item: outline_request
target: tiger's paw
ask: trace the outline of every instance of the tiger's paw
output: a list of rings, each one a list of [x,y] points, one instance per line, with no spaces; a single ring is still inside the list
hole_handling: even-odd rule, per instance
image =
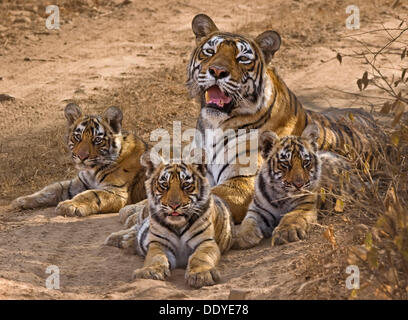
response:
[[[272,246],[284,244],[301,240],[305,239],[307,233],[309,229],[309,223],[302,217],[296,216],[291,217],[284,217],[280,223],[275,229],[272,234],[272,239],[271,244]]]
[[[75,201],[71,200],[67,200],[59,203],[55,210],[58,215],[66,216],[75,217],[75,216],[82,217],[89,215],[89,211],[84,204],[77,204]]]
[[[133,228],[123,230],[110,234],[106,239],[104,243],[105,245],[112,246],[125,249],[126,248],[132,247],[135,243],[136,236],[137,232],[138,231]]]
[[[242,223],[236,237],[232,247],[234,249],[246,249],[251,248],[257,245],[263,238],[262,232],[257,225],[256,221],[252,219],[245,219]]]
[[[196,288],[200,288],[204,286],[210,286],[216,284],[220,279],[220,273],[215,267],[208,270],[194,271],[196,270],[187,271],[185,277],[187,282],[190,287]]]
[[[136,269],[133,273],[132,278],[133,280],[138,279],[146,279],[161,280],[165,280],[165,278],[170,276],[170,271],[168,267],[163,265],[157,265],[153,266],[145,267],[138,269]]]

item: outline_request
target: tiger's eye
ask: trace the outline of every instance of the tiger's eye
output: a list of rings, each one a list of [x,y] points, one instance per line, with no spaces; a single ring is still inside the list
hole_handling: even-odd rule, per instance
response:
[[[206,55],[212,55],[216,52],[212,49],[205,49],[204,52]]]
[[[249,60],[249,58],[244,56],[239,56],[237,60],[240,62],[248,62]]]

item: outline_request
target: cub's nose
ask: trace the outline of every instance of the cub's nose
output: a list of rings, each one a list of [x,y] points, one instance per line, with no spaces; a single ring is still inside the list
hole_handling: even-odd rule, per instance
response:
[[[88,159],[89,155],[89,152],[78,152],[80,153],[76,154],[81,161],[83,161],[87,159]]]
[[[176,210],[182,205],[179,203],[169,203],[170,208],[174,210]]]
[[[216,79],[221,79],[227,77],[230,73],[224,67],[212,66],[209,69],[209,73]]]
[[[305,182],[304,184],[304,181],[300,180],[295,180],[294,182],[293,180],[293,185],[298,189],[299,189],[304,186]]]

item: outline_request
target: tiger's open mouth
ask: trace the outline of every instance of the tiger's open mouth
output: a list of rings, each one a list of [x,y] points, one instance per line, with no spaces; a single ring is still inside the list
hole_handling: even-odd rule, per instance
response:
[[[207,107],[214,108],[223,112],[229,113],[228,112],[232,109],[233,103],[232,98],[230,97],[226,94],[216,85],[209,87],[205,92],[205,106]]]

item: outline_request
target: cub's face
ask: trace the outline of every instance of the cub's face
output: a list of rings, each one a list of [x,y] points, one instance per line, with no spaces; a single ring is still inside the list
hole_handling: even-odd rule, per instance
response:
[[[280,37],[275,31],[267,31],[258,36],[255,40],[235,34],[220,32],[213,22],[208,16],[202,14],[195,17],[192,24],[197,41],[197,46],[192,55],[188,70],[188,79],[187,84],[193,96],[199,96],[203,107],[213,114],[225,115],[234,114],[248,114],[256,112],[256,105],[263,92],[263,80],[265,67],[280,46]]]
[[[147,169],[147,173],[150,179],[146,181],[146,187],[151,208],[151,212],[161,221],[174,226],[181,226],[194,217],[199,218],[202,213],[207,209],[210,189],[208,182],[204,175],[203,166],[181,163],[172,163],[166,164],[162,163],[155,167],[150,160],[146,160],[149,156],[145,154],[142,158],[142,162]]]
[[[317,153],[317,146],[314,140],[305,137],[289,136],[278,138],[275,134],[267,132],[262,135],[261,140],[265,162],[262,169],[267,171],[268,175],[271,179],[271,183],[278,186],[288,192],[295,193],[301,191],[312,191],[319,185],[321,170],[321,163]]]
[[[68,121],[68,145],[70,149],[73,161],[78,169],[88,169],[100,165],[110,164],[116,161],[121,147],[121,129],[122,113],[118,108],[114,107],[107,109],[103,116],[97,116],[83,115],[81,110],[76,104],[68,104],[65,110],[65,115]]]

